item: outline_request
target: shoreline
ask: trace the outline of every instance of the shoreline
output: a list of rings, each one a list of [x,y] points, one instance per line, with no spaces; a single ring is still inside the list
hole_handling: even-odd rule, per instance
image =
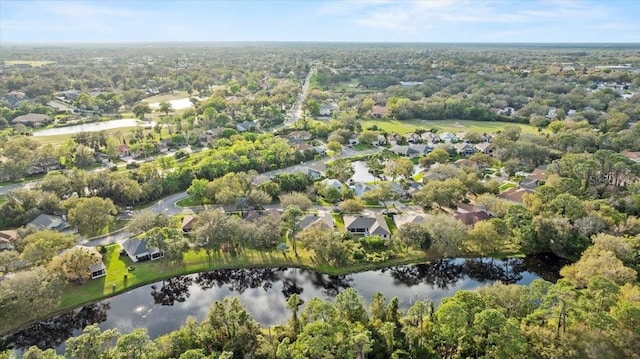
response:
[[[165,262],[146,261],[141,264],[135,264],[136,268],[143,266],[148,267],[160,265],[164,265],[166,271],[157,271],[154,276],[122,286],[117,285],[116,290],[106,292],[109,283],[104,284],[104,292],[100,295],[95,295],[79,301],[71,301],[70,298],[78,298],[81,292],[87,292],[87,288],[91,289],[89,285],[96,282],[87,282],[82,285],[72,285],[63,289],[60,305],[55,310],[40,318],[32,319],[14,326],[0,334],[1,338],[25,329],[29,326],[50,317],[113,297],[152,283],[183,275],[189,275],[204,272],[229,269],[278,268],[283,267],[305,269],[329,275],[345,275],[399,266],[412,265],[450,258],[476,258],[480,257],[513,258],[528,255],[524,253],[500,253],[493,255],[481,255],[477,253],[470,253],[460,254],[453,257],[445,257],[433,254],[414,252],[405,257],[391,259],[375,263],[356,263],[338,267],[318,265],[302,262],[303,257],[299,255],[297,263],[294,255],[285,257],[275,263],[222,263],[212,260],[208,260],[204,263],[199,263],[195,266],[191,267],[186,266],[184,262],[176,265]],[[92,280],[97,281],[105,277]]]

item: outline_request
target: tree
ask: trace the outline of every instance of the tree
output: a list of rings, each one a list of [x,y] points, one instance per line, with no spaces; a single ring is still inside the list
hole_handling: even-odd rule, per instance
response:
[[[357,199],[347,199],[341,203],[339,207],[342,212],[347,213],[361,213],[364,209],[364,205],[361,200]]]
[[[51,268],[58,270],[69,279],[75,279],[80,284],[84,283],[85,280],[90,278],[91,274],[89,269],[91,265],[95,264],[100,261],[98,251],[80,246],[70,249],[55,257],[51,264]]]
[[[479,253],[484,255],[494,253],[496,253],[501,243],[502,237],[495,227],[493,221],[481,221],[476,223],[469,233],[469,240],[475,247]]]
[[[297,293],[295,293],[289,297],[286,304],[287,309],[291,310],[292,314],[291,324],[293,328],[293,332],[294,334],[293,338],[296,338],[300,331],[300,323],[298,318],[298,314],[299,308],[303,302]]]
[[[295,205],[290,205],[286,207],[281,217],[285,226],[289,231],[293,249],[295,254],[297,255],[296,234],[298,227],[299,222],[302,217],[304,213],[300,208]]]
[[[626,283],[630,283],[636,280],[638,274],[633,269],[626,267],[622,261],[616,257],[614,253],[608,250],[600,248],[594,246],[587,249],[576,263],[564,267],[560,272],[562,276],[568,279],[579,288],[583,288],[587,286],[588,281],[592,276],[600,275],[620,285]]]
[[[76,359],[88,359],[101,358],[112,349],[112,344],[113,340],[118,338],[121,334],[115,329],[110,329],[102,332],[97,324],[93,324],[84,328],[82,334],[68,339],[65,344],[65,356]]]
[[[329,152],[332,156],[338,156],[342,153],[343,147],[339,142],[335,141],[332,140],[327,143],[326,147]]]
[[[209,181],[205,179],[195,179],[191,182],[191,186],[187,190],[187,194],[191,197],[194,202],[199,203],[204,207],[204,201],[207,196],[207,189]]]
[[[59,306],[64,282],[61,277],[49,272],[43,267],[37,267],[30,270],[16,272],[10,276],[6,276],[0,283],[0,315],[3,319],[0,323],[0,328],[4,333],[11,328],[7,327],[13,323],[21,323],[43,317],[53,312]]]
[[[151,210],[145,209],[134,214],[129,222],[128,229],[131,232],[135,234],[145,232],[155,227],[165,227],[169,225],[169,220],[166,215],[152,212]]]
[[[431,246],[432,242],[431,235],[428,228],[426,224],[422,223],[407,223],[399,228],[397,234],[397,238],[403,243],[408,246],[418,248],[426,252]]]
[[[340,200],[342,196],[342,192],[337,188],[333,186],[328,185],[323,187],[322,187],[318,190],[318,194],[319,194],[328,202],[332,204],[336,203]]]
[[[350,161],[346,159],[338,159],[331,162],[327,163],[327,167],[326,172],[328,178],[338,179],[340,182],[345,183],[352,177],[355,172],[354,168],[352,166]]]
[[[387,161],[384,171],[385,176],[390,177],[392,182],[395,182],[397,177],[402,177],[407,180],[411,179],[411,175],[413,174],[413,162],[409,159],[405,157],[399,157],[397,158],[393,158]]]
[[[90,197],[86,198],[81,198],[75,203],[74,207],[69,210],[68,217],[69,222],[78,229],[79,233],[86,236],[98,234],[105,230],[107,226],[113,223],[117,211],[111,199],[105,199],[98,197]]]
[[[447,179],[443,181],[429,181],[421,190],[416,193],[414,197],[417,202],[422,205],[428,207],[433,203],[437,203],[439,207],[446,206],[453,207],[463,199],[466,193],[466,189],[463,184],[459,179]]]
[[[426,216],[424,221],[431,235],[432,243],[432,249],[438,253],[446,257],[450,257],[461,254],[466,250],[467,230],[463,223],[449,215],[443,214],[437,214],[430,216]]]
[[[151,109],[148,103],[147,103],[142,102],[137,104],[133,107],[132,111],[136,117],[143,121],[145,114],[150,113],[151,113]]]
[[[154,357],[157,352],[157,349],[149,337],[146,328],[137,328],[130,332],[131,333],[121,335],[117,340],[113,353],[116,358],[127,359],[137,359],[150,358]]]
[[[430,152],[424,157],[420,159],[420,165],[423,167],[433,164],[438,163],[447,163],[450,157],[449,153],[443,148],[437,148]]]
[[[51,230],[44,230],[26,236],[23,240],[24,244],[24,248],[21,255],[22,259],[34,264],[43,264],[48,262],[60,251],[71,247],[75,242],[74,237]]]
[[[292,205],[294,205],[301,209],[302,211],[306,211],[312,206],[312,202],[306,194],[299,192],[289,192],[279,196],[280,203],[283,208],[286,208]]]
[[[158,110],[156,111],[160,112],[164,112],[167,117],[168,115],[168,113],[173,111],[172,104],[166,101],[164,101],[159,103]],[[135,115],[135,110],[134,113]]]

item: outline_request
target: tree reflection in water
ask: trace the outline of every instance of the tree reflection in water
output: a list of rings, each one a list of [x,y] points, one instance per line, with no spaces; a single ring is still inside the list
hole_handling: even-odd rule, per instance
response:
[[[74,331],[78,331],[91,324],[98,323],[105,321],[107,317],[107,312],[110,308],[109,302],[102,302],[85,306],[81,308],[52,317],[46,320],[37,322],[22,330],[4,337],[0,343],[0,351],[12,348],[27,348],[34,345],[42,349],[50,348],[54,348],[63,343],[70,337],[74,335]]]
[[[241,293],[250,288],[252,289],[261,287],[266,291],[272,287],[273,283],[279,280],[283,271],[287,270],[284,268],[258,268],[254,269],[227,269],[200,273],[196,275],[194,282],[202,289],[209,289],[215,287],[220,288],[227,285],[229,290]]]
[[[453,259],[442,259],[426,264],[421,264],[409,266],[394,267],[389,270],[391,275],[394,279],[407,286],[412,286],[424,283],[443,289],[448,289],[462,279],[465,274],[464,263]]]
[[[162,280],[162,286],[158,289],[156,285],[151,286],[152,290],[151,294],[154,299],[154,303],[169,306],[174,305],[175,302],[184,302],[190,296],[189,289],[190,285],[194,282],[192,276],[179,276],[166,280]]]

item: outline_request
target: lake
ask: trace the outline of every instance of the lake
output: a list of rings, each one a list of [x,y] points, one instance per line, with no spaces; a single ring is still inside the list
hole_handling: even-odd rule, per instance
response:
[[[468,290],[497,281],[526,284],[537,278],[556,282],[560,268],[567,263],[552,255],[537,255],[524,258],[500,260],[488,258],[466,259],[445,259],[423,264],[395,267],[341,276],[331,276],[308,270],[291,268],[259,269],[228,269],[176,277],[166,281],[140,287],[129,292],[53,317],[6,337],[4,342],[8,347],[24,348],[34,345],[44,348],[54,347],[62,353],[64,340],[79,334],[84,326],[97,322],[102,329],[116,328],[124,334],[138,327],[147,327],[150,337],[155,338],[180,327],[189,315],[201,321],[205,319],[211,305],[227,296],[237,296],[256,320],[263,325],[274,325],[289,320],[290,312],[285,308],[286,298],[297,292],[305,302],[314,297],[332,299],[343,289],[354,286],[368,303],[375,292],[381,292],[389,299],[396,296],[400,299],[400,309],[406,309],[417,300],[433,300],[437,306],[443,298],[454,295],[458,290]]]
[[[33,137],[58,135],[75,134],[81,132],[91,132],[100,131],[118,128],[135,127],[139,125],[147,127],[153,127],[156,122],[142,122],[137,119],[121,119],[115,120],[82,124],[64,127],[46,129],[39,131],[33,131]]]

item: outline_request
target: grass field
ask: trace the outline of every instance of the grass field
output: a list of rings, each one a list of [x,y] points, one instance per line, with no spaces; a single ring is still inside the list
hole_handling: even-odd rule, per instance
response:
[[[151,97],[149,97],[141,101],[144,102],[150,103],[168,101],[181,99],[189,97],[189,94],[185,91],[174,91],[170,93],[156,95]],[[198,96],[194,94],[193,96]]]
[[[375,125],[379,128],[389,132],[395,132],[401,134],[415,131],[418,128],[429,130],[434,128],[441,132],[450,132],[455,134],[460,131],[471,131],[481,133],[490,133],[502,130],[506,125],[515,125],[521,127],[523,133],[538,134],[538,129],[532,125],[501,122],[474,121],[462,120],[457,121],[455,120],[430,121],[424,120],[407,120],[403,121],[395,120],[375,119],[377,120],[367,120],[361,121],[363,129]]]
[[[76,134],[60,134],[62,135],[41,136],[37,136],[31,137],[34,139],[44,144],[55,144],[53,145],[64,143],[66,140],[74,138]],[[122,134],[123,135],[128,133],[136,127],[123,127],[119,128],[111,129],[101,131],[108,135]]]
[[[38,67],[55,63],[54,61],[40,61],[20,60],[7,60],[9,61],[4,61],[5,66],[20,65],[29,65],[33,67]]]

